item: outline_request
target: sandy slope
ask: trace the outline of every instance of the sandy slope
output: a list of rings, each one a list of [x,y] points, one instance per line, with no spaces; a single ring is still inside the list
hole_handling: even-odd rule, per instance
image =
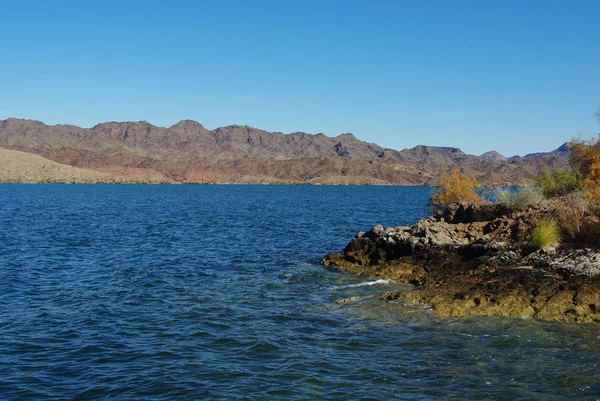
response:
[[[58,163],[40,156],[28,153],[0,148],[0,182],[21,182],[28,183],[32,182],[53,183],[126,183],[131,182],[148,183],[171,182],[165,178],[149,175],[119,175],[100,172],[71,166]]]

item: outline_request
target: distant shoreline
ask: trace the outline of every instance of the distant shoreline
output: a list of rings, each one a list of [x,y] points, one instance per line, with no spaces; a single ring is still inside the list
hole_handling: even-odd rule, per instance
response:
[[[202,186],[243,186],[247,185],[260,186],[304,186],[343,187],[360,187],[364,186],[377,187],[428,187],[432,185],[386,184],[336,184],[330,183],[326,184],[316,183],[221,183],[217,182],[213,183],[209,182],[205,183],[175,182],[137,182],[133,181],[127,182],[66,182],[62,181],[50,182],[44,182],[40,181],[36,182],[30,181],[0,181],[0,184],[7,185],[13,184],[16,185],[179,185]]]

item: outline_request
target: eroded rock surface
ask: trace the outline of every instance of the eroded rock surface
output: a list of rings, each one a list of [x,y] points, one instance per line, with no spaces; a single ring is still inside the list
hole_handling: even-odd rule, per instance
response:
[[[477,205],[455,204],[433,217],[428,217],[411,226],[391,227],[376,226],[367,232],[359,232],[342,252],[329,254],[323,260],[324,264],[362,276],[377,277],[415,284],[415,290],[396,294],[386,292],[381,299],[392,300],[402,298],[405,302],[429,305],[436,314],[450,316],[488,315],[522,317],[527,316],[545,320],[588,322],[600,322],[600,248],[593,246],[584,246],[567,243],[558,247],[535,250],[527,239],[540,220],[553,216],[554,203],[547,201],[520,213],[514,213],[491,204]]]

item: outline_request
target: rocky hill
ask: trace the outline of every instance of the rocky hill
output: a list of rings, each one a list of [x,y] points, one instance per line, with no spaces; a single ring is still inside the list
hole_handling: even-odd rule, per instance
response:
[[[197,122],[185,120],[167,128],[155,126],[146,122],[106,122],[87,129],[70,125],[49,126],[37,121],[10,118],[0,121],[0,147],[38,155],[61,164],[117,176],[122,180],[137,182],[140,176],[153,177],[159,180],[192,183],[220,182],[358,184],[418,185],[434,184],[442,166],[455,166],[486,184],[526,184],[545,167],[566,167],[568,151],[562,147],[553,152],[508,158],[492,152],[479,156],[466,154],[456,148],[422,146],[398,151],[361,141],[349,133],[331,137],[321,134],[267,132],[252,127],[235,125],[209,130]]]
[[[481,158],[491,160],[506,160],[507,158],[499,153],[495,151],[490,151],[480,155]]]

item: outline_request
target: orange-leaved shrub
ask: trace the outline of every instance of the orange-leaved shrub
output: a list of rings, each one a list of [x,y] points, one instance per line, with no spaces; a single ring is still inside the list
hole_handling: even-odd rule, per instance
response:
[[[580,173],[583,178],[582,184],[584,189],[590,198],[600,199],[600,138],[593,140],[580,140],[572,141],[570,145],[570,159],[572,166]]]
[[[454,202],[460,202],[477,203],[481,201],[480,197],[475,191],[478,186],[476,180],[462,173],[457,169],[450,169],[445,168],[441,170],[440,181],[440,186],[435,194],[430,199],[430,204],[437,207],[442,207]]]

